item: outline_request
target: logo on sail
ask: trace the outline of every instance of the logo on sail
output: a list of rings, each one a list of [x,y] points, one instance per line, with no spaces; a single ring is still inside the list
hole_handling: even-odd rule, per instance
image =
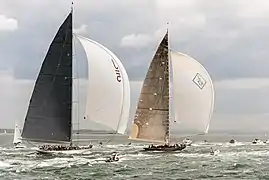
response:
[[[121,80],[121,76],[119,68],[115,63],[113,59],[111,58],[112,63],[115,69],[116,74],[116,78],[118,82],[121,82],[122,78]]]
[[[193,82],[201,89],[203,89],[207,82],[206,81],[198,72],[193,79]]]

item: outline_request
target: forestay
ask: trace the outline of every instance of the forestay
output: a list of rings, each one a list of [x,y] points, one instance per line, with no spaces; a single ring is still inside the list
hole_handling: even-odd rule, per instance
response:
[[[175,114],[175,118],[176,122],[180,123],[180,127],[187,129],[196,131],[198,133],[207,133],[209,126],[211,117],[213,112],[214,104],[214,90],[212,81],[208,73],[204,67],[200,63],[194,59],[182,53],[176,52],[170,50],[170,55],[172,65],[173,83],[173,92],[172,96],[174,107]]]
[[[85,50],[88,61],[88,87],[86,109],[85,118],[106,126],[110,128],[118,133],[124,134],[128,123],[129,112],[130,106],[130,86],[128,77],[125,69],[120,61],[112,52],[102,45],[90,39],[77,35],[76,35]]]

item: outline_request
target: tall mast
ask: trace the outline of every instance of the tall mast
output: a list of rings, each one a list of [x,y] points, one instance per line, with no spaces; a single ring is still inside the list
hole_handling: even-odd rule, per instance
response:
[[[70,135],[71,135],[70,142],[70,146],[72,146],[73,142],[73,121],[71,118],[71,122]],[[73,35],[73,6],[74,5],[72,0],[70,15],[71,13],[71,25],[72,29],[71,29]],[[72,59],[71,61],[73,61],[74,54],[73,53],[73,49],[74,47],[72,47]],[[73,115],[73,107],[71,113],[72,114],[71,117],[72,119]],[[73,86],[72,87],[72,100],[73,98]],[[72,34],[72,46],[73,46],[73,36]],[[74,76],[72,79],[73,81]],[[72,103],[71,108],[73,105]],[[73,85],[73,83],[71,84]],[[73,73],[73,70],[72,71]]]
[[[71,6],[71,14],[73,11],[74,1],[72,1]]]
[[[166,32],[167,36],[167,40],[168,44],[167,47],[168,53],[167,51],[168,55],[167,53],[168,57],[168,81],[169,95],[168,102],[169,100],[169,105],[168,120],[168,135],[166,141],[167,144],[170,144],[170,127],[171,111],[171,68],[170,53],[169,38],[169,22],[167,22],[167,28]]]

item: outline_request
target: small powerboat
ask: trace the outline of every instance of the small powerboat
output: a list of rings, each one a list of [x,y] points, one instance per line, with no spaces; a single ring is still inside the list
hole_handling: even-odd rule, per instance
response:
[[[251,143],[254,144],[264,144],[264,142],[262,140],[255,138],[253,142]]]
[[[210,155],[216,155],[220,153],[220,150],[216,149],[218,150],[213,150],[213,148],[211,148]]]
[[[183,144],[185,144],[187,146],[191,146],[192,142],[190,139],[187,138],[183,140]]]
[[[119,161],[119,159],[118,154],[114,152],[107,160],[104,161],[107,162],[115,162]]]
[[[237,141],[235,139],[231,139],[229,142],[229,143],[233,144]]]

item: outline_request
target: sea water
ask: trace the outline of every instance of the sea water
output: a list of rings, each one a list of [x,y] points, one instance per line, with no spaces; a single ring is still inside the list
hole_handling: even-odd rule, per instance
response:
[[[136,179],[140,180],[147,179],[196,179],[216,179],[220,180],[225,179],[248,179],[252,180],[259,179],[269,179],[269,145],[254,145],[250,143],[255,137],[236,137],[237,140],[248,139],[249,143],[244,141],[233,144],[226,143],[230,137],[226,136],[206,136],[198,138],[192,145],[181,152],[172,152],[168,153],[158,152],[142,152],[144,144],[138,143],[133,143],[128,146],[129,141],[126,137],[118,136],[113,137],[113,141],[111,141],[111,135],[90,135],[77,138],[83,145],[92,142],[94,146],[91,150],[83,154],[52,156],[37,155],[34,149],[30,147],[25,149],[15,149],[11,147],[12,138],[12,134],[8,135],[1,135],[0,140],[0,179],[4,180],[8,179],[12,180],[17,179],[29,180],[34,179],[66,179],[70,180],[75,179],[94,179],[98,180],[105,179],[118,179],[116,180]],[[120,162],[106,163],[105,160],[115,151],[119,153]],[[210,148],[221,150],[219,154],[215,156],[210,155]],[[206,139],[210,142],[206,144],[201,141]],[[103,146],[98,145],[101,140],[103,142]]]

